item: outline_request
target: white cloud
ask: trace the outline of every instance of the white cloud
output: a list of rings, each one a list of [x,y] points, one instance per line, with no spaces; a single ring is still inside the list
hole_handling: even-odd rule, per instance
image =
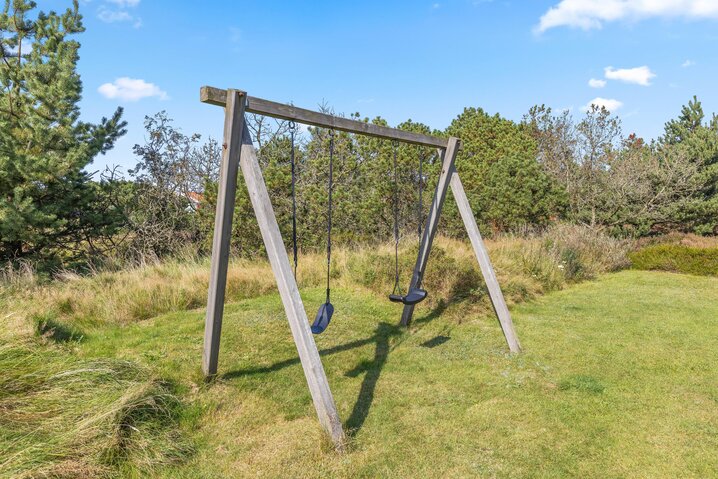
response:
[[[608,79],[622,81],[622,82],[636,84],[644,86],[650,86],[650,80],[656,76],[650,69],[648,66],[644,66],[627,69],[615,69],[610,66],[604,69],[605,77]]]
[[[601,88],[605,87],[606,83],[607,83],[606,80],[598,79],[591,78],[588,82],[588,85],[593,88]]]
[[[106,23],[127,22],[132,22],[135,29],[142,27],[142,19],[131,14],[127,9],[139,6],[140,0],[106,0],[106,3],[100,5],[97,11],[97,15],[100,20]]]
[[[665,18],[678,17],[690,19],[703,19],[707,18],[718,19],[718,1],[712,0],[561,0],[558,4],[550,8],[540,19],[539,23],[535,28],[536,33],[541,33],[552,28],[564,26],[586,30],[603,28],[604,23],[622,20],[637,20],[653,17],[661,17]]]
[[[688,59],[680,65],[682,66],[680,67],[687,68],[695,65],[695,61]]]
[[[614,112],[622,107],[624,105],[621,101],[614,99],[608,99],[600,97],[596,97],[585,105],[584,110],[590,110],[592,105],[595,105],[599,107],[603,107],[610,111],[610,112]]]
[[[102,21],[106,23],[111,23],[127,21],[131,21],[135,18],[126,11],[111,10],[101,7],[98,12],[98,18]]]
[[[167,93],[154,84],[146,82],[141,79],[134,79],[126,77],[117,78],[113,83],[105,83],[98,88],[98,92],[107,98],[112,99],[119,99],[127,101],[137,101],[143,98],[156,97],[162,100],[168,99]]]

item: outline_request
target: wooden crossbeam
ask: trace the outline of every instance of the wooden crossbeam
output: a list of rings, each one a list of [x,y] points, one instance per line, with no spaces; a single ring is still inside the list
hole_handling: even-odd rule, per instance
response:
[[[286,120],[290,120],[309,125],[343,131],[419,145],[433,147],[446,148],[448,143],[446,139],[363,122],[335,116],[249,96],[245,95],[247,112],[263,115]],[[224,107],[226,100],[226,90],[205,86],[200,89],[200,98],[202,102]]]

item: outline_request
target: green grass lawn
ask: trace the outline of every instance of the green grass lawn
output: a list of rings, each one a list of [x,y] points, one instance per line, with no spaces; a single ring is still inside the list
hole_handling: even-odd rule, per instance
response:
[[[339,289],[332,297],[337,310],[328,332],[316,338],[339,411],[351,439],[348,453],[334,453],[319,427],[280,301],[274,294],[227,304],[220,357],[220,378],[207,386],[199,374],[203,333],[202,309],[165,315],[129,325],[85,328],[86,338],[72,347],[73,361],[95,361],[98,357],[135,361],[161,379],[183,401],[178,416],[184,462],[154,468],[152,474],[167,477],[601,477],[718,477],[718,279],[656,272],[626,271],[575,286],[512,309],[524,353],[510,356],[495,318],[465,316],[461,304],[433,310],[419,305],[409,332],[396,327],[401,308],[364,290]],[[324,298],[321,288],[303,292],[310,317]],[[158,430],[149,437],[172,438]],[[124,473],[142,475],[128,468]]]

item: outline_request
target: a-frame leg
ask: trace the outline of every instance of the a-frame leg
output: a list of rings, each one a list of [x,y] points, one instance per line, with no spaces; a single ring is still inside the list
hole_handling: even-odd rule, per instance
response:
[[[338,449],[343,449],[345,442],[345,436],[303,305],[271,203],[270,199],[244,117],[246,93],[235,90],[227,91],[223,152],[213,244],[208,307],[205,328],[205,341],[203,359],[203,372],[209,376],[216,374],[229,253],[229,244],[237,183],[237,171],[241,168],[272,268],[318,417],[321,425],[327,432]]]
[[[313,401],[320,423],[327,432],[338,449],[343,449],[345,442],[345,436],[321,360],[309,324],[270,199],[246,122],[243,124],[240,166],[249,194],[276,281]]]
[[[486,248],[481,236],[462,183],[456,170],[452,168],[450,186],[476,256],[483,276],[488,289],[492,304],[511,352],[520,352],[521,348],[511,317]]]
[[[424,273],[433,241],[437,228],[442,209],[449,186],[451,174],[453,170],[455,160],[459,147],[459,140],[452,136],[448,141],[447,147],[444,152],[441,173],[436,188],[429,213],[426,222],[423,235],[421,242],[417,259],[411,279],[410,288],[421,287]],[[401,324],[407,326],[411,321],[414,309],[414,305],[405,305],[403,311],[401,319]]]
[[[206,316],[202,368],[204,375],[209,377],[215,375],[217,371],[219,350],[224,304],[232,222],[235,202],[240,155],[241,139],[239,133],[243,128],[245,105],[245,95],[235,90],[228,90],[225,111],[224,135],[216,209]]]

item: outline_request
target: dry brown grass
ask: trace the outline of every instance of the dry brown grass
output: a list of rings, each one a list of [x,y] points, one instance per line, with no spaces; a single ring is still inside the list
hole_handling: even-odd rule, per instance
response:
[[[13,286],[15,309],[6,313],[19,321],[23,317],[32,317],[43,333],[47,332],[49,324],[66,324],[83,331],[104,324],[127,324],[151,318],[164,313],[202,308],[206,303],[209,269],[208,260],[184,259],[170,262],[147,264],[116,272],[104,272],[89,276],[66,273],[50,284],[37,284],[24,288],[22,294]],[[585,228],[559,225],[545,233],[528,237],[507,236],[486,242],[508,304],[521,302],[549,291],[559,289],[568,283],[591,278],[627,265],[626,254],[631,244],[601,235]],[[423,285],[430,291],[429,304],[460,301],[478,310],[490,310],[487,293],[471,247],[466,241],[436,237]],[[394,272],[393,244],[385,244],[367,248],[340,248],[333,252],[331,274],[333,287],[367,289],[381,295],[389,294],[393,286]],[[268,261],[239,259],[231,262],[228,273],[227,301],[232,302],[277,291]],[[298,279],[300,288],[320,287],[325,283],[326,261],[325,255],[313,253],[300,256]],[[400,254],[401,286],[405,288],[411,274],[418,247],[413,239],[401,243]]]
[[[500,362],[517,376],[496,389],[498,394],[544,373],[527,373],[492,342],[499,334],[495,324],[484,316],[492,308],[469,242],[438,237],[424,281],[430,297],[421,307],[423,316],[440,314],[442,321],[427,321],[399,341],[392,332],[380,334],[376,324],[395,320],[396,309],[384,299],[393,284],[393,245],[351,249],[340,248],[333,253],[332,280],[344,320],[333,325],[333,334],[317,340],[330,359],[326,362],[338,403],[345,416],[372,397],[362,393],[371,376],[386,366],[375,392],[374,405],[360,444],[343,460],[332,453],[313,417],[305,389],[292,386],[301,374],[296,364],[274,368],[296,353],[283,321],[266,321],[265,316],[281,315],[281,304],[271,295],[229,306],[222,362],[241,370],[262,365],[276,370],[238,375],[205,388],[198,373],[197,348],[201,341],[201,310],[155,319],[164,314],[205,306],[209,261],[189,258],[85,276],[65,273],[52,284],[25,280],[25,288],[7,285],[0,299],[10,329],[16,336],[3,364],[7,372],[15,362],[24,366],[19,376],[0,375],[0,391],[16,391],[0,400],[0,413],[27,432],[24,444],[8,435],[3,442],[14,447],[11,463],[0,460],[0,474],[57,477],[150,475],[159,470],[163,477],[194,476],[303,477],[309,464],[317,477],[353,477],[357,467],[364,467],[364,477],[415,477],[428,475],[433,464],[420,458],[435,438],[445,444],[465,444],[466,451],[456,453],[448,475],[467,476],[477,471],[462,459],[475,449],[473,430],[465,433],[462,421],[482,418],[437,419],[444,409],[430,409],[430,404],[464,408],[452,401],[458,388],[485,363]],[[508,302],[514,304],[624,266],[630,245],[580,228],[559,226],[547,232],[527,237],[507,236],[486,242]],[[229,269],[227,302],[275,293],[274,279],[267,261],[234,260]],[[322,297],[326,260],[322,254],[303,254],[298,271],[299,284],[310,305]],[[380,460],[389,446],[384,437],[417,448],[415,460]],[[418,245],[409,239],[399,249],[403,286],[408,281]],[[393,397],[422,398],[422,405],[399,416],[389,413]],[[450,347],[431,349],[422,344],[452,329]],[[379,360],[379,339],[385,340],[393,352],[391,364]],[[423,380],[407,388],[406,378],[418,375],[432,374],[430,396]],[[174,414],[173,392],[181,396],[179,429]],[[495,371],[487,369],[482,384],[495,387]],[[33,325],[42,325],[42,338],[27,340]],[[476,350],[486,352],[481,361],[467,366],[462,362],[475,360]],[[190,455],[178,430],[196,447]],[[159,377],[176,380],[176,390],[159,381]],[[351,364],[359,364],[357,377],[344,370]],[[453,360],[463,373],[446,368],[446,360]],[[526,444],[534,443],[534,431],[527,431]],[[506,466],[487,457],[492,469]],[[206,430],[193,422],[201,413]],[[507,409],[487,405],[487,414]],[[340,346],[357,341],[363,345],[348,349]],[[52,344],[62,338],[69,338],[68,344]],[[87,341],[72,342],[85,332]],[[377,344],[362,341],[377,336]],[[552,352],[552,338],[544,339]],[[485,424],[496,424],[493,416]]]

